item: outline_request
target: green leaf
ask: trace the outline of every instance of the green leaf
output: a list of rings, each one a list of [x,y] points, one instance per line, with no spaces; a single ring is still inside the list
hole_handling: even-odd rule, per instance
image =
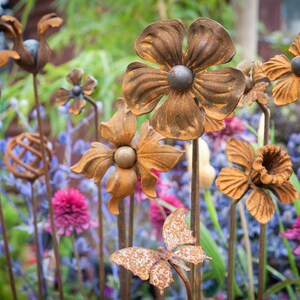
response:
[[[300,196],[300,183],[295,173],[293,171],[292,177],[291,175],[290,181],[296,189],[298,192]],[[300,216],[300,199],[298,199],[294,201],[293,204],[296,210],[298,216],[299,214]]]
[[[264,292],[264,297],[268,297],[276,293],[285,288],[290,289],[292,284],[300,284],[300,279],[289,279],[280,282],[274,285]],[[294,293],[290,294],[289,292],[290,299],[295,300],[297,299]]]

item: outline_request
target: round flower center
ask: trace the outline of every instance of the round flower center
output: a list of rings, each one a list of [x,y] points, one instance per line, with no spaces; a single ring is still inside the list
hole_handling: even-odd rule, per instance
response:
[[[128,146],[123,146],[119,148],[118,148],[115,153],[114,156],[114,160],[117,165],[121,168],[126,169],[133,167],[136,161],[136,154],[135,150]]]
[[[72,94],[76,97],[77,97],[81,94],[82,90],[80,86],[79,85],[75,85],[72,89]]]
[[[31,55],[33,57],[35,64],[37,61],[37,57],[38,51],[40,44],[37,40],[31,39],[29,39],[24,41],[24,45],[26,49]]]
[[[176,90],[185,90],[191,87],[191,86],[193,82],[193,77],[194,77],[192,72],[188,67],[181,65],[177,65],[172,68],[168,73],[168,82],[171,88],[172,88]]]
[[[291,64],[292,70],[295,75],[300,76],[300,56],[297,56],[293,58],[291,62]]]

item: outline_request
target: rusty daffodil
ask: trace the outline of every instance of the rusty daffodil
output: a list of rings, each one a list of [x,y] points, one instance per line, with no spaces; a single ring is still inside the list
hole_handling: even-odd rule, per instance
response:
[[[216,183],[217,188],[223,193],[237,201],[245,195],[247,191],[252,190],[246,201],[246,206],[252,216],[259,222],[263,224],[268,223],[275,211],[275,206],[273,200],[266,190],[269,190],[278,198],[281,203],[286,204],[290,203],[298,198],[298,193],[291,183],[288,181],[292,174],[292,165],[290,157],[284,149],[276,145],[267,145],[259,149],[255,152],[249,143],[233,138],[229,142],[227,148],[227,157],[230,162],[240,167],[240,168],[227,167],[222,169],[218,176]]]
[[[166,172],[176,165],[184,152],[168,145],[163,145],[159,142],[166,138],[156,131],[150,126],[148,121],[143,122],[140,132],[140,137],[137,143],[133,139],[135,135],[137,126],[136,117],[126,107],[123,99],[118,99],[119,106],[118,110],[112,118],[107,122],[101,123],[100,130],[101,136],[112,144],[112,149],[99,142],[93,142],[91,148],[84,155],[78,163],[71,167],[72,172],[84,174],[88,178],[94,178],[95,183],[99,182],[110,166],[115,166],[115,170],[108,179],[107,184],[107,192],[112,194],[108,206],[111,213],[118,214],[118,203],[123,198],[133,193],[136,187],[138,175],[141,175],[141,188],[146,195],[151,198],[155,198],[156,194],[155,185],[158,177],[150,170],[156,170],[160,172]]]
[[[263,70],[266,75],[271,81],[278,80],[275,85],[272,91],[274,99],[274,103],[279,106],[285,105],[297,101],[300,97],[300,32],[294,41],[289,48],[289,52],[295,57],[290,61],[284,54],[277,55],[271,59],[263,65]]]
[[[243,61],[236,67],[244,73],[246,80],[246,84],[244,93],[240,99],[238,106],[240,108],[246,105],[250,106],[253,103],[257,101],[260,103],[265,105],[268,104],[270,99],[268,95],[265,91],[269,83],[263,81],[266,77],[262,70],[262,63],[257,61],[256,62],[248,61]]]
[[[65,105],[69,100],[73,99],[73,103],[69,107],[69,112],[78,115],[81,111],[86,105],[84,98],[93,94],[94,91],[97,86],[97,80],[91,76],[87,76],[82,84],[83,71],[78,69],[73,69],[67,76],[68,82],[72,84],[73,88],[69,90],[64,88],[60,88],[56,94],[56,102],[60,105]]]
[[[168,97],[155,111],[150,121],[153,128],[165,136],[170,138],[186,140],[196,139],[202,135],[204,131],[214,131],[223,128],[223,120],[234,111],[244,91],[245,83],[245,77],[240,70],[228,67],[206,72],[209,67],[229,62],[235,54],[235,48],[227,31],[218,23],[206,18],[201,18],[194,21],[189,28],[186,51],[182,52],[182,47],[185,30],[180,20],[165,20],[156,22],[146,27],[135,42],[135,50],[142,59],[157,64],[159,68],[152,67],[139,62],[134,62],[128,65],[123,82],[123,95],[130,110],[137,115],[147,114],[155,108],[164,95]]]
[[[54,13],[50,13],[41,18],[37,25],[37,32],[39,37],[39,41],[34,39],[23,40],[22,34],[23,32],[21,23],[14,17],[5,15],[1,16],[0,27],[0,31],[4,32],[7,36],[12,38],[13,42],[13,46],[11,50],[6,50],[0,51],[0,67],[1,67],[8,63],[10,58],[14,59],[19,66],[28,72],[35,74],[42,70],[45,65],[50,61],[51,51],[46,41],[45,34],[48,29],[56,27],[60,27],[63,21]]]

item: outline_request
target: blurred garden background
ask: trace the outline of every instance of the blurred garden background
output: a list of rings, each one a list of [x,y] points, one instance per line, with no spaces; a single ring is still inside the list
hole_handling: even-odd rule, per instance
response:
[[[289,57],[288,48],[300,30],[300,10],[298,0],[147,0],[71,0],[0,0],[0,15],[13,15],[22,22],[24,39],[36,38],[36,24],[43,15],[54,11],[65,20],[61,28],[51,30],[48,42],[53,51],[53,60],[47,64],[39,78],[39,89],[45,134],[51,142],[54,155],[51,162],[50,172],[52,193],[72,187],[80,191],[84,196],[88,205],[91,219],[96,222],[97,189],[93,182],[71,172],[70,168],[89,148],[94,139],[93,110],[88,105],[79,116],[70,115],[67,107],[59,106],[55,101],[55,93],[61,87],[70,88],[66,77],[75,67],[84,70],[85,76],[91,75],[99,82],[93,97],[97,102],[100,112],[99,121],[107,121],[117,109],[113,101],[122,95],[122,79],[127,66],[130,62],[139,60],[134,50],[134,41],[147,25],[158,20],[178,18],[188,27],[198,17],[210,18],[222,24],[229,32],[235,42],[237,54],[229,65],[235,67],[244,59],[265,61],[279,53],[284,53]],[[19,299],[37,299],[37,282],[30,183],[13,177],[6,169],[3,160],[8,140],[22,132],[37,132],[37,123],[32,84],[32,78],[14,63],[0,70],[1,101],[0,109],[0,190]],[[209,147],[210,167],[200,171],[201,199],[201,243],[206,253],[214,259],[203,266],[203,291],[205,299],[226,299],[226,282],[230,199],[217,190],[214,183],[215,175],[228,164],[225,151],[227,138],[237,137],[249,142],[255,146],[262,145],[262,134],[259,128],[261,113],[255,105],[238,109],[233,117],[226,119],[226,129],[214,134],[204,134],[203,139]],[[294,204],[282,205],[277,202],[276,212],[267,227],[267,261],[265,299],[300,299],[300,255],[293,252],[300,237],[300,232],[294,241],[289,241],[279,234],[295,224],[300,211],[300,204],[298,200]],[[136,193],[134,245],[153,249],[162,244],[160,232],[165,217],[173,207],[189,207],[191,174],[187,158],[181,161],[173,170],[159,175],[158,193],[159,199],[150,201],[138,188]],[[252,299],[257,286],[259,223],[245,210],[242,200],[238,207],[237,220],[236,272],[235,291],[236,299]],[[294,165],[294,172],[291,181],[300,192],[300,107],[298,102],[280,108],[274,106],[271,99],[271,141],[285,148],[291,157]],[[75,245],[79,254],[84,288],[89,299],[97,299],[99,288],[96,228],[92,228],[76,236]],[[43,252],[43,269],[48,299],[58,299],[50,234],[44,229],[47,224],[48,205],[45,196],[45,188],[42,177],[35,184],[38,207],[39,230]],[[110,173],[105,175],[103,186],[106,277],[106,299],[118,299],[118,267],[108,262],[109,255],[118,249],[116,217],[110,214],[107,209],[108,194],[104,186]],[[77,284],[76,263],[70,237],[60,234],[59,245],[62,262],[62,272],[66,299],[83,299]],[[12,299],[4,253],[3,243],[0,242],[0,300]],[[148,283],[135,278],[132,283],[132,299],[162,299]],[[185,299],[185,289],[176,278],[174,283],[165,293],[164,300]],[[11,48],[11,41],[1,33],[0,38],[0,49]],[[188,143],[168,141],[184,151]],[[205,144],[199,153],[208,153]],[[148,116],[143,116],[138,118],[140,124]]]

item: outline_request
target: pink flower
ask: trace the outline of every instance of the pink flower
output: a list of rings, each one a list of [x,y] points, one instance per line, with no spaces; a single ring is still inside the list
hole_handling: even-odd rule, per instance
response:
[[[296,222],[291,229],[288,229],[284,232],[279,233],[284,237],[290,240],[296,240],[300,242],[300,214],[297,218]],[[294,254],[299,255],[300,255],[300,243],[293,251]]]
[[[57,191],[52,199],[54,218],[57,234],[70,236],[74,231],[79,234],[91,227],[96,227],[98,223],[91,221],[87,203],[84,196],[76,189],[68,188],[65,190],[61,190]],[[49,220],[45,228],[47,231],[51,231]]]
[[[154,234],[160,239],[162,238],[161,234],[163,225],[166,218],[171,212],[172,211],[163,206],[158,204],[155,200],[151,200],[150,203],[150,211],[149,213],[150,217],[150,221],[154,229]],[[184,205],[176,196],[169,194],[161,194],[160,193],[159,198],[168,204],[176,208],[180,208],[185,206]]]
[[[225,128],[219,131],[210,132],[206,135],[213,138],[213,145],[212,149],[214,152],[218,149],[220,149],[224,150],[226,147],[226,141],[228,138],[243,134],[246,130],[245,126],[242,121],[238,117],[232,116],[234,117],[229,117],[225,118]]]

